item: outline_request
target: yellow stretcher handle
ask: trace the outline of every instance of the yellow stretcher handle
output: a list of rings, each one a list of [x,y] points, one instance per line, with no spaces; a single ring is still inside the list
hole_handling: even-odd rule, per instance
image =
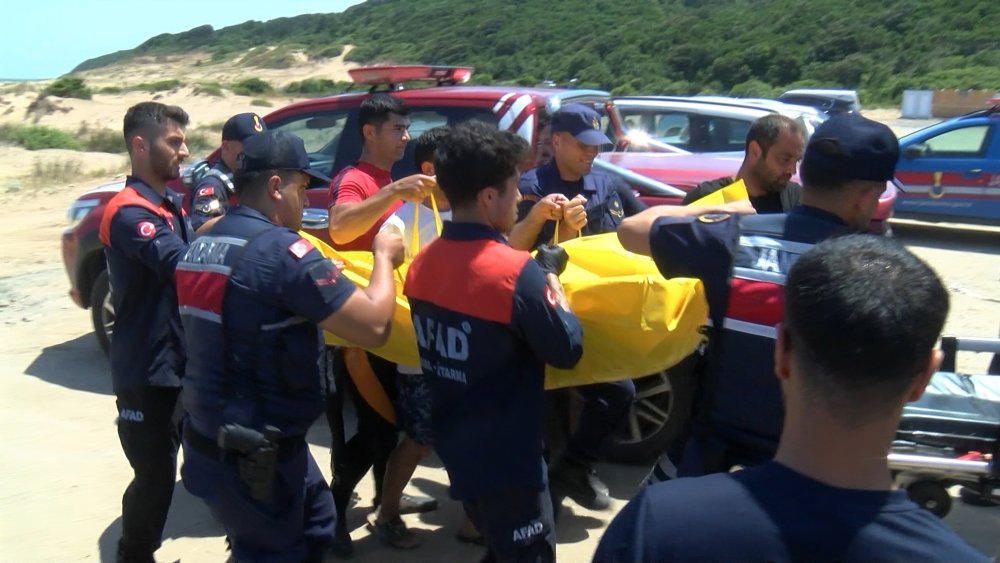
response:
[[[559,230],[561,221],[556,219],[555,232],[553,238],[553,244],[558,246],[559,242]],[[577,230],[577,238],[582,237],[582,230]]]

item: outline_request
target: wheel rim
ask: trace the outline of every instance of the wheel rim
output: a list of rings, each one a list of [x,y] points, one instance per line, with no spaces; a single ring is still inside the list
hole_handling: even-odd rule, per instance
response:
[[[674,395],[671,384],[666,372],[661,372],[655,375],[636,380],[636,398],[628,413],[625,430],[620,436],[619,442],[625,444],[642,442],[662,429],[666,424],[673,409]]]
[[[110,290],[105,296],[102,304],[101,313],[101,322],[104,333],[110,343],[113,336],[115,321],[115,312],[111,300]]]

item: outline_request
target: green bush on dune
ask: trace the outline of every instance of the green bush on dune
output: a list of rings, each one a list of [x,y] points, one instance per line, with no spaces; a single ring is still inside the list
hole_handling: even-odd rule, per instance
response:
[[[84,79],[77,77],[65,76],[56,80],[43,91],[43,94],[64,98],[92,99],[92,92],[90,88],[86,86]]]
[[[79,142],[69,133],[49,127],[41,126],[25,126],[3,125],[0,128],[0,141],[22,147],[28,150],[54,149],[68,149],[75,150],[80,148]]]
[[[130,90],[143,91],[151,93],[155,93],[165,91],[170,91],[180,87],[183,83],[177,79],[167,79],[150,82],[141,83],[129,88]]]
[[[267,82],[258,78],[248,78],[232,84],[229,88],[234,94],[247,96],[251,96],[270,93],[275,89]]]
[[[317,78],[310,78],[301,81],[297,81],[290,83],[283,88],[283,92],[290,95],[312,97],[330,95],[343,92],[353,83]]]

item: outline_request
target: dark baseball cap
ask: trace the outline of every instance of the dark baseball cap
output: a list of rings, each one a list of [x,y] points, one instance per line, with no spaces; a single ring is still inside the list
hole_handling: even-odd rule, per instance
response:
[[[888,126],[861,116],[855,113],[832,116],[817,128],[811,137],[805,151],[801,167],[812,175],[841,180],[889,181],[893,178],[900,153],[897,137]]]
[[[222,140],[232,140],[244,142],[248,138],[264,131],[268,128],[262,119],[256,113],[242,113],[233,116],[225,122],[222,131]]]
[[[301,138],[293,134],[278,130],[268,130],[260,134],[251,136],[244,143],[243,150],[237,158],[237,172],[256,172],[272,170],[300,170],[315,179],[328,183],[332,182],[330,178],[320,172],[313,169]]]
[[[552,116],[551,127],[552,133],[563,132],[568,132],[581,142],[590,145],[609,144],[613,142],[600,130],[601,124],[600,115],[592,108],[583,104],[576,103],[563,106]]]

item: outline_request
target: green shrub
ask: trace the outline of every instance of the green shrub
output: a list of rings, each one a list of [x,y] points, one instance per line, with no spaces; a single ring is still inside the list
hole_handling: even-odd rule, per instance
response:
[[[178,79],[166,79],[168,80],[163,80],[145,83],[141,83],[130,88],[131,90],[144,91],[151,93],[174,90],[183,84]]]
[[[264,47],[259,47],[254,49],[244,57],[240,64],[247,66],[260,68],[279,69],[286,68],[295,64],[297,59],[288,47],[283,46],[271,49]]]
[[[91,89],[85,85],[85,81],[81,78],[75,77],[65,76],[56,80],[43,91],[43,93],[57,97],[66,98],[91,99],[92,95]]]
[[[768,98],[779,94],[774,87],[760,80],[754,79],[749,79],[732,87],[729,92],[729,96],[740,97],[755,97]]]
[[[212,82],[208,83],[199,83],[194,89],[194,95],[204,95],[216,97],[222,97],[223,95],[222,88],[220,84],[216,82]]]
[[[102,94],[122,94],[125,90],[124,88],[117,86],[109,86],[107,87],[103,87],[98,90],[97,89],[97,93]]]
[[[29,150],[36,150],[52,148],[65,149],[79,149],[79,144],[73,136],[63,131],[45,126],[29,126],[25,127],[10,125],[0,126],[0,141],[20,146]]]
[[[324,48],[314,55],[313,54],[313,58],[334,58],[338,57],[343,53],[344,49],[343,45],[332,45]]]
[[[290,83],[283,90],[283,92],[290,95],[309,96],[320,96],[329,95],[345,91],[352,83],[335,81],[327,79],[311,78]]]
[[[269,107],[273,107],[273,105],[269,100],[263,99],[257,98],[250,101],[251,106]]]
[[[267,82],[258,78],[248,78],[231,85],[229,89],[235,94],[240,95],[250,96],[269,93],[273,91],[273,87]]]

